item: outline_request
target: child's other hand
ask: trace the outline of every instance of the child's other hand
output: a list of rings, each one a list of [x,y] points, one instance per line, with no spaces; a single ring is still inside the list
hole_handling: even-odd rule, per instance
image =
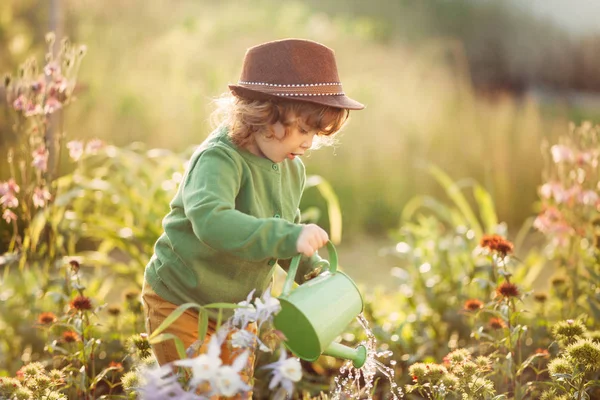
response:
[[[310,257],[320,248],[326,245],[329,240],[327,232],[315,224],[309,224],[303,226],[302,230],[298,238],[296,246],[297,246],[297,251],[305,256]]]

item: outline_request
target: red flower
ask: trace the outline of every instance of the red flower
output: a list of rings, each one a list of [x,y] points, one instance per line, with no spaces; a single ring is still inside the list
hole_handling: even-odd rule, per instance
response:
[[[515,297],[519,296],[519,291],[517,286],[507,281],[504,281],[501,285],[497,287],[496,291],[497,293],[505,298],[511,297]]]
[[[69,261],[69,263],[74,273],[77,273],[79,271],[80,267],[80,263],[76,260],[72,259],[74,260]]]
[[[487,249],[492,252],[496,252],[503,257],[513,252],[513,244],[499,235],[484,235],[480,242],[480,246]]]
[[[90,298],[80,295],[76,297],[70,302],[70,307],[71,309],[82,310],[88,310],[92,309],[92,304]]]

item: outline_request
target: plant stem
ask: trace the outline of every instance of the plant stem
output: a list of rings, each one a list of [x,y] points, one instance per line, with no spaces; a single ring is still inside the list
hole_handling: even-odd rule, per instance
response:
[[[81,361],[84,368],[85,381],[87,381],[88,373],[88,366],[86,361],[85,350],[85,330],[86,324],[83,323],[85,315],[83,311],[80,311],[81,315],[80,316],[82,320],[82,325],[81,334],[82,338],[81,343],[82,341],[81,356]],[[88,391],[87,382],[82,389],[86,392],[85,393],[86,399],[88,395]]]
[[[583,388],[585,380],[583,376],[582,376],[578,390],[578,393],[577,400],[581,400],[582,398]]]

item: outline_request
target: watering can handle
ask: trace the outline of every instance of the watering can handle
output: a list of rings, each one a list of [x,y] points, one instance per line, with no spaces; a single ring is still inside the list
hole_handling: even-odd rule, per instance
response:
[[[285,296],[291,292],[292,287],[302,255],[303,254],[299,254],[294,256],[291,262],[283,288],[281,296]],[[338,261],[337,253],[335,248],[332,242],[328,240],[327,245],[329,256],[329,272],[333,274],[337,271]],[[326,262],[322,264],[327,265]]]

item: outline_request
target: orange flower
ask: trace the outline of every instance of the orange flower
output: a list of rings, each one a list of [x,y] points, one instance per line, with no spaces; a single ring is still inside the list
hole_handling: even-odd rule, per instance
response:
[[[56,315],[54,313],[50,312],[44,312],[39,315],[38,319],[38,323],[42,324],[43,325],[48,325],[54,323],[57,319]]]
[[[490,251],[495,252],[504,257],[513,252],[513,244],[499,235],[484,235],[480,242],[480,246],[489,250]]]
[[[82,310],[88,310],[92,309],[91,299],[85,296],[80,295],[76,297],[70,302],[70,307],[71,309]]]
[[[483,304],[480,300],[476,299],[470,299],[466,301],[464,305],[464,309],[470,311],[476,311],[482,308]]]
[[[123,370],[123,367],[121,363],[113,361],[111,361],[108,366],[110,368],[115,368],[120,371]]]
[[[549,358],[550,356],[550,354],[548,350],[547,349],[543,349],[539,348],[535,350],[535,354],[539,355],[544,358]]]
[[[502,284],[497,287],[496,291],[497,293],[505,298],[511,297],[515,297],[519,296],[519,291],[517,286],[505,280]]]
[[[72,331],[64,331],[62,335],[62,340],[63,338],[64,342],[71,343],[79,341],[79,336],[76,332]]]
[[[492,329],[497,330],[504,328],[506,325],[504,321],[500,318],[493,318],[489,320],[489,325]]]

